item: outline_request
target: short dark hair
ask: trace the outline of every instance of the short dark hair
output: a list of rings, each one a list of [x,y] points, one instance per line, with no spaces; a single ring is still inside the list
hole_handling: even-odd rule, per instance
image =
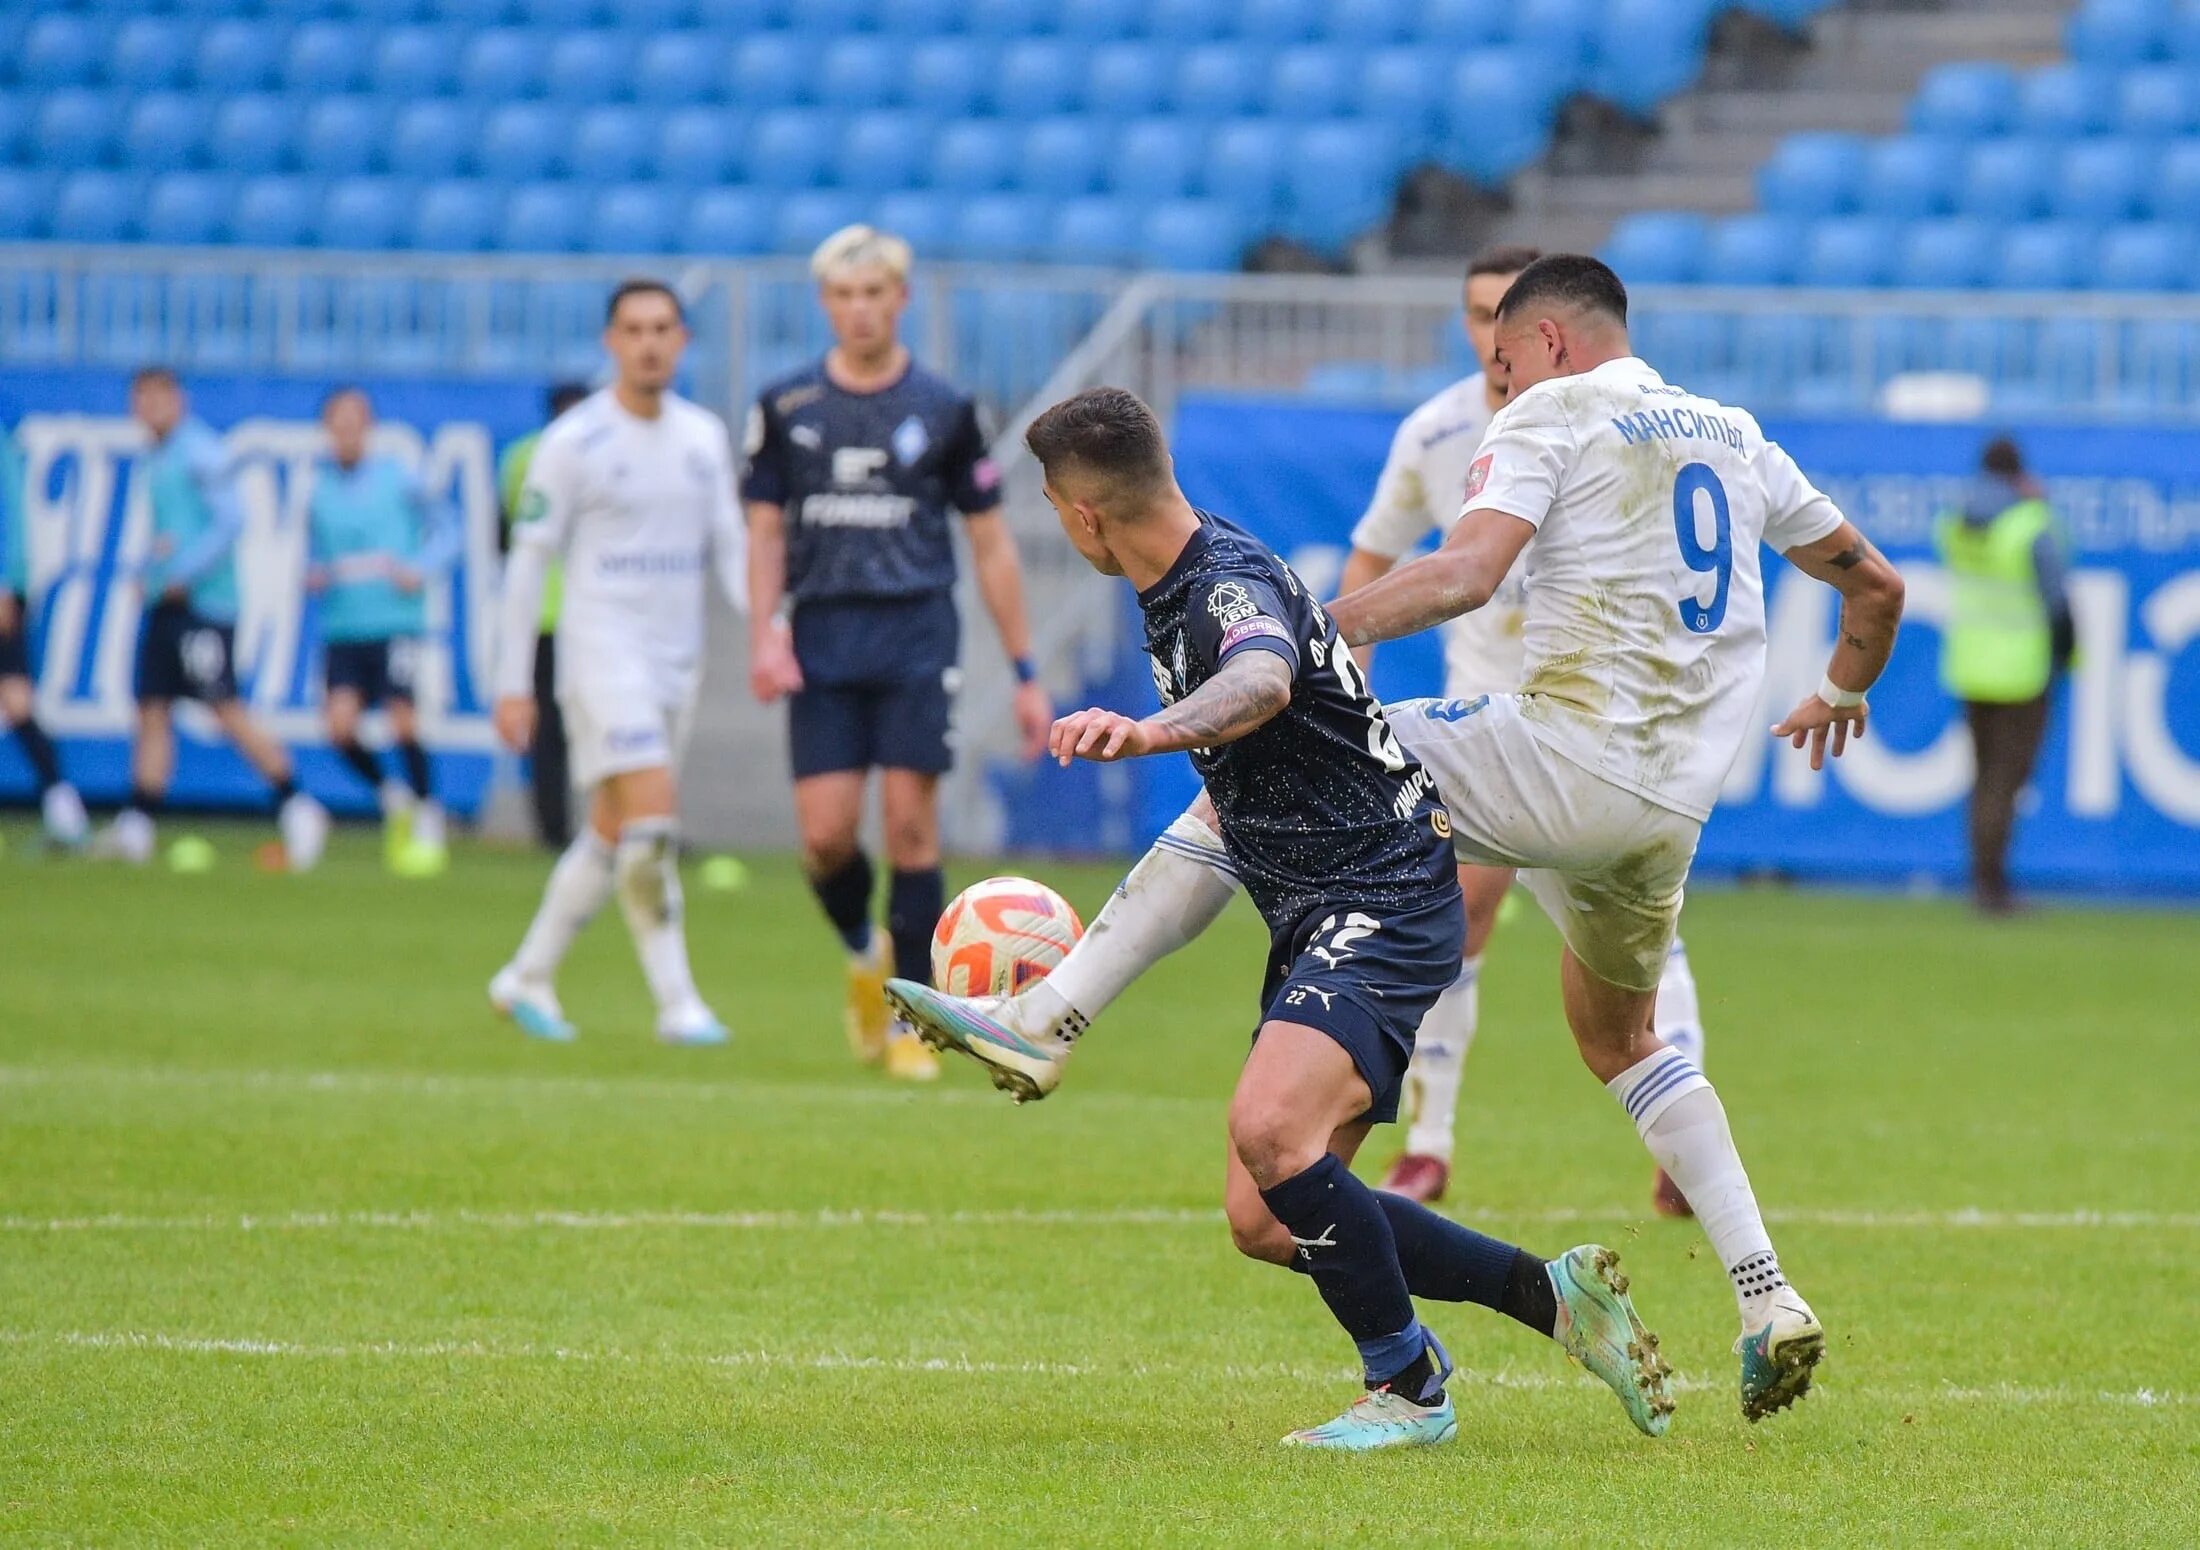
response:
[[[649,277],[634,277],[621,282],[612,293],[607,304],[605,319],[607,327],[615,321],[618,310],[625,300],[636,295],[661,295],[670,301],[680,322],[686,323],[684,307],[677,293],[669,283]]]
[[[555,419],[590,396],[591,389],[583,383],[568,381],[555,384],[548,390],[546,401],[546,412],[549,419]]]
[[[181,382],[174,368],[161,364],[148,364],[141,366],[134,371],[130,380],[130,387],[132,391],[144,386],[158,384],[180,390]]]
[[[1496,309],[1500,320],[1526,307],[1541,304],[1558,304],[1582,310],[1602,312],[1624,325],[1627,319],[1627,297],[1625,287],[1615,272],[1601,261],[1588,255],[1561,253],[1537,258],[1519,274]]]
[[[318,412],[324,416],[335,402],[347,396],[357,396],[366,403],[371,413],[372,401],[364,388],[352,383],[343,383],[330,388],[321,399]]]
[[[1137,395],[1123,388],[1103,386],[1085,389],[1052,406],[1036,418],[1025,433],[1025,443],[1050,479],[1064,465],[1073,462],[1111,482],[1150,487],[1168,477],[1169,459],[1164,433],[1154,413]]]
[[[2019,479],[2026,473],[2021,450],[2012,438],[1999,435],[1988,443],[1982,452],[1981,465],[1986,473],[2008,480]]]
[[[1470,257],[1466,273],[1468,279],[1494,275],[1518,275],[1543,256],[1540,249],[1523,244],[1500,244],[1483,248]]]

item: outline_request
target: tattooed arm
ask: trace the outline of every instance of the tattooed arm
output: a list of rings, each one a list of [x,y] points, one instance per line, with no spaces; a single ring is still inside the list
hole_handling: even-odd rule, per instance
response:
[[[1860,693],[1871,688],[1884,670],[1893,649],[1903,609],[1905,588],[1901,576],[1852,523],[1845,521],[1827,537],[1786,551],[1786,558],[1805,573],[1834,587],[1842,596],[1838,639],[1825,679],[1837,691]],[[1868,707],[1862,703],[1836,708],[1815,692],[1772,732],[1798,748],[1810,744],[1812,768],[1822,768],[1830,732],[1832,756],[1839,757],[1851,736],[1863,737]]]
[[[1206,683],[1177,703],[1141,721],[1099,708],[1075,712],[1054,722],[1048,749],[1065,767],[1075,757],[1103,763],[1143,755],[1213,747],[1240,740],[1282,712],[1290,703],[1294,670],[1286,657],[1267,649],[1247,649],[1229,658]]]

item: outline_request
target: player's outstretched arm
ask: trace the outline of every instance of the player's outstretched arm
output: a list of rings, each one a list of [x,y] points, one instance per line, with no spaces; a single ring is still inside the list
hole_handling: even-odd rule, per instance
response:
[[[1331,616],[1347,642],[1355,647],[1418,633],[1485,605],[1493,595],[1536,530],[1532,522],[1492,509],[1482,508],[1468,511],[1436,552],[1399,566],[1330,606]]]
[[[1805,698],[1785,720],[1772,728],[1772,736],[1786,738],[1797,750],[1809,745],[1811,768],[1822,769],[1827,754],[1842,756],[1851,737],[1863,738],[1869,710],[1864,696],[1883,672],[1893,650],[1904,605],[1905,587],[1898,570],[1847,520],[1824,538],[1785,551],[1786,558],[1807,574],[1837,589],[1842,598],[1838,639],[1819,691]]]
[[[1054,722],[1047,748],[1063,766],[1076,757],[1104,763],[1144,755],[1215,747],[1242,739],[1279,714],[1291,703],[1293,664],[1274,651],[1245,649],[1229,659],[1206,683],[1174,705],[1142,720],[1097,708],[1073,713]]]

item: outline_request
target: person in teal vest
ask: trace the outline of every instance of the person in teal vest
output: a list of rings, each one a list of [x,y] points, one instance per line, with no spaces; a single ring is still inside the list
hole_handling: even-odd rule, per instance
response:
[[[562,602],[562,574],[553,567],[546,576],[533,668],[537,720],[528,760],[532,801],[539,838],[547,848],[561,852],[571,843],[571,777],[563,716],[556,697],[556,630]],[[527,475],[542,434],[539,430],[513,441],[500,456],[497,473],[503,529],[507,545]],[[549,388],[546,425],[588,397],[591,391],[585,384],[567,382]]]
[[[32,769],[40,801],[43,826],[49,844],[72,850],[86,842],[88,822],[82,800],[74,787],[64,779],[56,745],[36,718],[34,677],[29,648],[30,627],[28,569],[25,530],[27,496],[23,458],[13,436],[0,427],[0,730],[12,731]]]
[[[316,865],[327,840],[328,814],[298,787],[290,754],[249,714],[239,695],[234,666],[234,627],[240,602],[233,554],[245,527],[234,467],[220,436],[191,413],[179,379],[166,367],[144,367],[133,376],[130,391],[131,412],[152,440],[133,473],[150,513],[151,537],[145,560],[135,573],[144,597],[133,685],[137,714],[130,801],[101,838],[101,851],[139,863],[152,859],[156,814],[165,802],[176,762],[172,707],[179,697],[206,704],[229,740],[269,784],[274,793],[285,863],[299,872]]]
[[[2067,586],[2067,559],[2059,526],[2013,440],[1998,437],[1983,453],[1981,473],[1959,508],[1943,515],[1936,526],[1936,546],[1951,587],[1950,613],[1944,633],[1940,676],[1949,693],[1963,703],[1974,743],[1976,776],[1968,811],[1974,901],[1983,913],[2004,915],[2015,907],[2006,864],[2018,798],[2029,780],[2046,730],[2053,684],[2073,656],[2075,633]]]
[[[416,474],[390,455],[369,452],[374,410],[364,390],[346,386],[327,394],[321,412],[330,452],[314,465],[309,502],[308,591],[318,599],[318,626],[324,645],[324,720],[333,747],[378,796],[385,816],[386,860],[402,876],[433,876],[447,866],[444,814],[434,796],[430,760],[419,738],[415,683],[426,634],[426,594],[455,561],[462,532],[448,503],[430,501]],[[362,714],[385,708],[402,778],[386,777],[378,757],[359,741]]]

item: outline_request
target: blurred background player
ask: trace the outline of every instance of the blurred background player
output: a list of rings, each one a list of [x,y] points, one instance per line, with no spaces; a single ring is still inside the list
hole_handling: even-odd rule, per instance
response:
[[[79,794],[63,777],[57,748],[36,718],[33,668],[31,661],[27,542],[24,529],[27,501],[24,464],[12,434],[0,429],[0,725],[14,734],[31,766],[39,793],[43,826],[49,842],[69,849],[83,845],[89,824]]]
[[[528,750],[530,789],[538,839],[552,849],[561,850],[571,841],[571,777],[563,717],[556,696],[556,630],[562,602],[563,568],[554,560],[547,569],[534,660],[534,696],[538,710],[535,736]],[[502,539],[507,551],[526,477],[543,432],[537,430],[510,443],[499,458],[497,470]],[[547,392],[546,425],[588,397],[590,389],[578,383],[560,383]]]
[[[131,412],[152,439],[138,469],[150,510],[152,534],[149,555],[140,573],[144,605],[134,675],[137,709],[131,797],[103,836],[102,850],[136,863],[150,860],[156,839],[154,817],[162,805],[175,768],[173,702],[192,698],[206,705],[230,741],[273,788],[285,858],[290,869],[303,872],[319,862],[330,819],[320,804],[297,787],[291,755],[252,718],[240,699],[234,672],[234,624],[239,604],[233,557],[244,523],[233,467],[219,435],[188,411],[187,399],[175,374],[162,366],[138,370],[130,388]]]
[[[1963,703],[1974,746],[1976,775],[1969,808],[1969,843],[1975,906],[1986,915],[2008,914],[2016,907],[2006,868],[2017,802],[2028,781],[2046,731],[2054,681],[2070,665],[2076,641],[2067,583],[2067,558],[2054,516],[2014,441],[1998,437],[1984,449],[1980,473],[1961,508],[1940,518],[1934,542],[1950,579],[1949,615],[1942,636],[1941,675],[1945,689]]]
[[[750,528],[751,687],[764,703],[788,695],[796,813],[806,874],[849,955],[848,1035],[859,1057],[905,1079],[935,1077],[937,1060],[906,1028],[889,1026],[883,978],[929,979],[931,934],[945,904],[937,808],[938,778],[951,767],[950,724],[960,638],[950,507],[963,513],[977,587],[1018,677],[1014,709],[1028,759],[1043,748],[1051,710],[1036,680],[1017,549],[999,509],[999,482],[973,400],[916,363],[898,337],[912,255],[904,240],[860,225],[827,237],[810,265],[836,342],[823,360],[765,388],[750,417],[744,490]],[[888,880],[885,940],[870,923],[874,870],[858,838],[871,770],[879,769]]]
[[[706,572],[712,570],[735,608],[744,606],[743,546],[732,452],[723,421],[670,390],[689,336],[678,296],[661,281],[629,280],[610,299],[603,342],[617,367],[614,385],[591,395],[544,432],[521,494],[501,607],[494,718],[499,737],[516,752],[529,747],[535,730],[534,661],[545,572],[561,556],[566,570],[557,689],[572,740],[575,773],[589,797],[587,822],[554,867],[540,907],[513,959],[490,982],[490,1001],[532,1036],[566,1041],[576,1035],[554,993],[555,974],[578,932],[615,891],[656,1004],[658,1038],[676,1044],[722,1044],[729,1035],[695,989],[685,941],[678,867],[676,771],[692,721],[705,647]]]
[[[318,597],[318,625],[324,644],[325,722],[334,749],[380,799],[385,823],[387,863],[405,876],[433,876],[447,865],[444,813],[433,794],[429,756],[419,740],[415,684],[426,628],[426,591],[455,560],[461,536],[455,512],[428,499],[417,475],[393,457],[368,452],[374,419],[371,401],[362,389],[342,386],[328,395],[321,408],[330,454],[315,464],[309,502],[308,590]],[[378,759],[359,740],[362,713],[385,707],[402,778],[385,774]]]
[[[1533,247],[1504,245],[1475,255],[1468,264],[1462,321],[1483,370],[1443,390],[1411,412],[1398,428],[1369,507],[1355,528],[1338,592],[1347,595],[1388,572],[1434,533],[1440,542],[1462,516],[1470,470],[1488,424],[1507,399],[1506,377],[1493,360],[1497,307],[1514,278],[1541,255]],[[1407,1111],[1411,1117],[1405,1147],[1383,1179],[1383,1187],[1425,1202],[1441,1198],[1449,1185],[1462,1066],[1477,1031],[1481,958],[1514,875],[1512,869],[1461,864],[1460,879],[1466,897],[1468,925],[1460,975],[1423,1021],[1407,1080]],[[1517,568],[1485,607],[1444,625],[1444,694],[1455,699],[1519,688],[1522,674],[1526,584]],[[1659,1035],[1702,1064],[1697,994],[1682,944],[1676,939],[1658,998]],[[1653,1203],[1664,1214],[1685,1214],[1689,1208],[1662,1170],[1654,1184]],[[1372,671],[1372,651],[1361,653]]]

